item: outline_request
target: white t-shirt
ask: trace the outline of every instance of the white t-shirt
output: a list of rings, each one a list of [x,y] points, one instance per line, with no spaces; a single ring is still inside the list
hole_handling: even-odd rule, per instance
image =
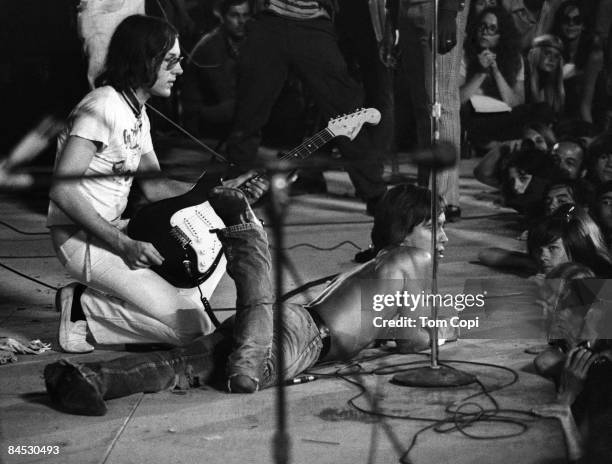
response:
[[[76,136],[100,143],[100,148],[93,157],[84,175],[101,174],[116,174],[111,177],[81,179],[78,184],[78,188],[98,214],[110,222],[117,222],[125,209],[133,178],[125,175],[136,171],[142,155],[149,153],[153,156],[153,147],[150,134],[150,123],[144,107],[140,119],[136,117],[122,96],[112,86],[105,86],[94,90],[84,97],[69,116],[68,125],[59,136],[56,158],[56,166],[61,158],[65,144],[70,136]],[[47,226],[68,225],[75,223],[51,200],[48,215]]]

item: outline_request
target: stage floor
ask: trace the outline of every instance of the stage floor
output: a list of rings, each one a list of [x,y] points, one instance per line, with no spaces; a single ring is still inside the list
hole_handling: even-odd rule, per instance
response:
[[[421,429],[409,456],[411,463],[564,463],[565,447],[557,422],[528,416],[531,407],[553,400],[554,385],[533,373],[532,358],[524,349],[543,343],[541,311],[533,300],[533,283],[518,276],[491,270],[475,263],[479,248],[492,245],[522,250],[526,244],[515,239],[522,233],[511,211],[495,205],[493,191],[472,179],[473,159],[461,161],[463,220],[446,226],[449,242],[439,273],[440,293],[487,292],[487,303],[478,329],[464,331],[459,341],[441,346],[440,359],[500,365],[450,364],[475,374],[482,384],[450,389],[422,389],[392,384],[390,372],[427,359],[424,355],[388,355],[388,347],[363,351],[359,371],[349,370],[351,380],[366,386],[366,393],[353,401],[362,411],[346,403],[361,390],[342,378],[325,378],[287,388],[291,463],[397,463]],[[102,417],[73,416],[54,410],[46,397],[42,375],[44,365],[64,357],[81,362],[120,356],[123,347],[97,347],[93,354],[70,356],[54,351],[38,355],[18,355],[18,362],[0,366],[0,462],[115,463],[274,463],[275,393],[274,388],[251,395],[232,395],[209,388],[134,396],[108,401],[108,414]],[[364,205],[353,198],[349,179],[342,171],[325,174],[330,193],[294,197],[286,221],[286,247],[308,243],[326,249],[346,240],[366,248],[373,219],[365,215]],[[0,220],[25,232],[43,232],[39,235],[25,235],[0,223],[0,263],[57,288],[71,281],[55,258],[45,227],[44,202],[24,196],[0,195]],[[55,291],[0,267],[0,335],[24,339],[40,339],[57,347],[56,334],[60,316],[52,309]],[[351,268],[356,249],[348,243],[327,252],[302,245],[287,251],[300,276],[288,275],[284,287],[289,290],[303,283]],[[221,319],[228,316],[235,299],[232,282],[224,276],[211,302]],[[9,445],[57,445],[58,455],[8,454]],[[469,419],[449,412],[458,408],[464,413],[485,412],[478,422],[449,430],[458,422]],[[401,173],[414,179],[414,168],[402,165]],[[468,398],[484,389],[495,390],[489,399],[483,395]],[[335,373],[342,365],[326,366],[321,372]],[[385,418],[365,412],[373,409],[395,417]],[[376,375],[371,370],[390,365]],[[405,420],[406,415],[420,420]]]

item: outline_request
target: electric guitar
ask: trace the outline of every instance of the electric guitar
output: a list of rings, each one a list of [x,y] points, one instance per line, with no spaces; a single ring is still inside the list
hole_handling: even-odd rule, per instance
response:
[[[182,288],[188,288],[199,286],[205,297],[209,298],[224,272],[226,263],[220,240],[211,230],[225,228],[224,224],[207,200],[209,190],[220,183],[219,178],[212,179],[202,176],[190,191],[185,194],[150,204],[140,209],[130,221],[128,227],[128,235],[133,239],[152,243],[164,258],[163,264],[151,268],[173,285]],[[334,138],[340,136],[345,136],[352,140],[356,137],[364,123],[378,124],[381,116],[377,109],[367,108],[330,120],[327,127],[305,141],[281,159],[304,159]]]

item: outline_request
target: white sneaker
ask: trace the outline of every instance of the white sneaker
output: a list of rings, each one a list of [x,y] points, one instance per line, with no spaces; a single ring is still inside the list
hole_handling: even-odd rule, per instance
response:
[[[59,345],[65,352],[72,353],[86,353],[94,351],[94,347],[86,341],[87,329],[87,323],[84,319],[74,322],[70,321],[74,293],[77,283],[72,283],[59,289],[56,294],[55,305],[57,311],[61,312],[59,332]]]

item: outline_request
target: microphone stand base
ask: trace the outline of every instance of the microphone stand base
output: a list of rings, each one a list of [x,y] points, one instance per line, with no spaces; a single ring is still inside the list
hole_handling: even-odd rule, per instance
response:
[[[455,387],[468,385],[477,382],[476,376],[447,366],[439,366],[435,368],[428,366],[426,367],[415,368],[403,373],[394,375],[391,382],[398,385],[416,387],[432,388],[439,387]]]

